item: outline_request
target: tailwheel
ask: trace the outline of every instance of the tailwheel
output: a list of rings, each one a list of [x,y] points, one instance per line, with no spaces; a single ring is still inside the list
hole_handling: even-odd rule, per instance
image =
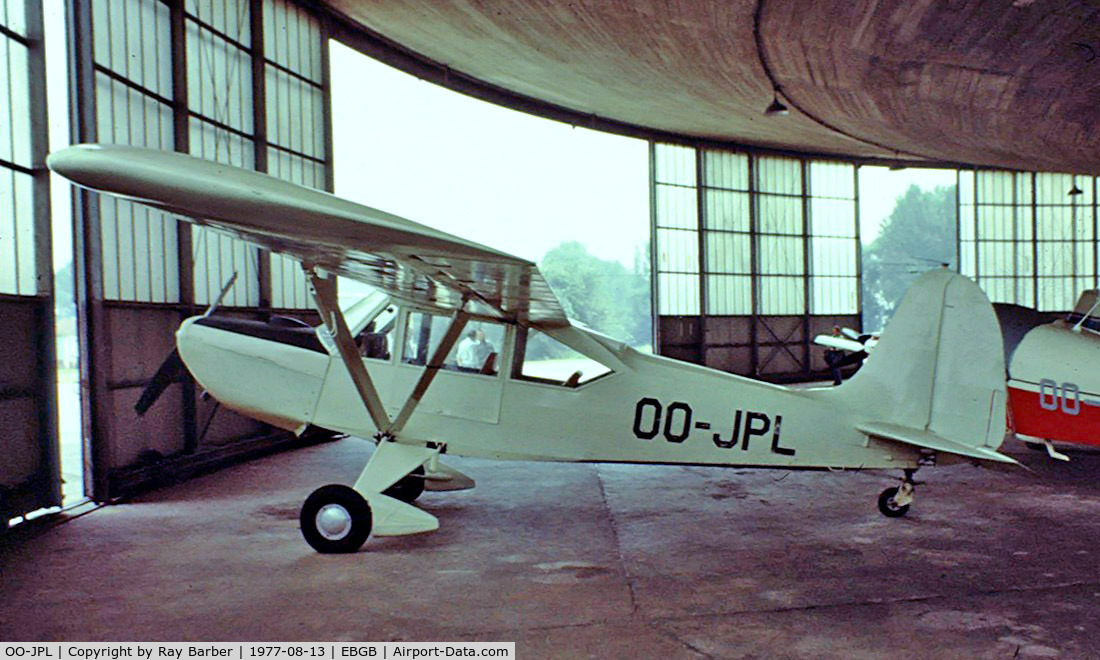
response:
[[[425,470],[423,465],[416,468],[388,488],[381,493],[407,503],[412,503],[425,491]]]
[[[320,553],[349,553],[357,551],[367,539],[372,529],[372,511],[366,499],[355,490],[345,485],[333,484],[318,488],[305,500],[300,513],[300,529],[307,543]]]
[[[902,484],[898,487],[891,487],[884,490],[878,498],[878,508],[883,515],[892,518],[899,518],[907,514],[914,497],[916,483],[913,479],[915,470],[907,469]]]
[[[896,498],[899,492],[899,487],[891,487],[884,490],[880,495],[878,499],[878,507],[881,513],[888,517],[895,518],[904,516],[910,508],[910,504],[898,505]]]

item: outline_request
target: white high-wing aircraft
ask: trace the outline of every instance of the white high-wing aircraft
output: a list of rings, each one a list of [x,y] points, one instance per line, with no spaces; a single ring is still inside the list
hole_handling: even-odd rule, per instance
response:
[[[472,481],[438,460],[443,453],[504,459],[746,466],[794,469],[903,469],[903,483],[880,494],[879,507],[887,516],[904,516],[914,496],[913,474],[920,465],[960,461],[1016,463],[998,451],[1005,434],[1005,381],[1001,336],[993,310],[982,291],[968,279],[945,270],[926,273],[909,291],[867,365],[844,386],[824,389],[789,389],[637,351],[570,321],[533,263],[383,212],[261,174],[179,154],[119,146],[79,145],[50,155],[50,168],[82,186],[154,206],[301,260],[324,324],[313,330],[207,316],[187,319],[177,331],[178,352],[197,381],[227,407],[296,433],[311,425],[377,440],[377,447],[354,485],[324,485],[308,497],[299,516],[304,537],[319,552],[355,552],[370,535],[402,535],[436,530],[439,520],[410,503],[426,486],[453,489],[472,486]],[[336,302],[335,275],[358,279],[385,292],[343,312]]]

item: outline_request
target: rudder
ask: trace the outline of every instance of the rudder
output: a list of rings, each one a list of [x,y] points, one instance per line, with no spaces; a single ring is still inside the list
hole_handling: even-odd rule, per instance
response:
[[[870,418],[921,431],[926,431],[966,446],[996,449],[1001,445],[1005,431],[1005,370],[1002,334],[992,306],[982,290],[967,278],[943,268],[924,274],[910,287],[870,357],[855,376],[835,391],[841,401],[865,410]]]

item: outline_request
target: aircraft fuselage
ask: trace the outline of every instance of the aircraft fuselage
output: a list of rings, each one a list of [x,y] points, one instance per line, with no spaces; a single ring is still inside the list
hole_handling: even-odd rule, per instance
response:
[[[402,433],[402,441],[444,443],[448,453],[494,458],[816,468],[906,468],[918,465],[918,450],[869,438],[854,427],[874,413],[841,404],[829,390],[784,388],[602,342],[613,372],[574,387],[546,379],[524,379],[513,366],[518,326],[508,325],[495,374],[482,374],[443,368]],[[199,318],[186,321],[177,334],[181,354],[199,383],[229,408],[288,430],[300,430],[309,424],[368,438],[377,431],[338,355],[320,343],[290,342]],[[425,367],[408,363],[396,352],[386,359],[362,358],[391,418],[397,414]],[[404,309],[395,328],[394,346],[404,346]],[[557,332],[587,335],[587,341],[603,341],[599,336],[571,326]]]

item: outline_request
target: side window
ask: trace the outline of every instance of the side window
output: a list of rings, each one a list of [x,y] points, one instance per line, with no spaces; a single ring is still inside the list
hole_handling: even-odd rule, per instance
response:
[[[481,321],[470,321],[466,325],[460,338],[451,349],[442,365],[444,369],[487,375],[497,375],[499,354],[503,346],[506,328],[501,324]],[[449,317],[423,313],[412,313],[408,315],[405,344],[402,355],[402,361],[409,364],[425,365],[441,342],[450,323]]]
[[[405,332],[405,340],[402,355],[402,362],[410,364],[425,365],[430,354],[431,344],[432,315],[424,313],[408,313]]]
[[[372,319],[356,337],[356,343],[362,356],[366,358],[385,360],[389,360],[392,354],[394,331],[397,315],[397,308],[391,304],[385,308]]]
[[[505,336],[505,327],[499,324],[486,322],[469,322],[465,327],[461,338],[453,348],[445,361],[444,366],[462,371],[493,375],[498,373],[499,359]]]
[[[513,377],[520,379],[559,385],[566,387],[576,387],[611,372],[610,368],[595,360],[586,356],[543,333],[534,329],[527,329],[526,340],[522,341],[523,333],[521,329],[520,336],[521,340],[517,348],[517,357]]]

